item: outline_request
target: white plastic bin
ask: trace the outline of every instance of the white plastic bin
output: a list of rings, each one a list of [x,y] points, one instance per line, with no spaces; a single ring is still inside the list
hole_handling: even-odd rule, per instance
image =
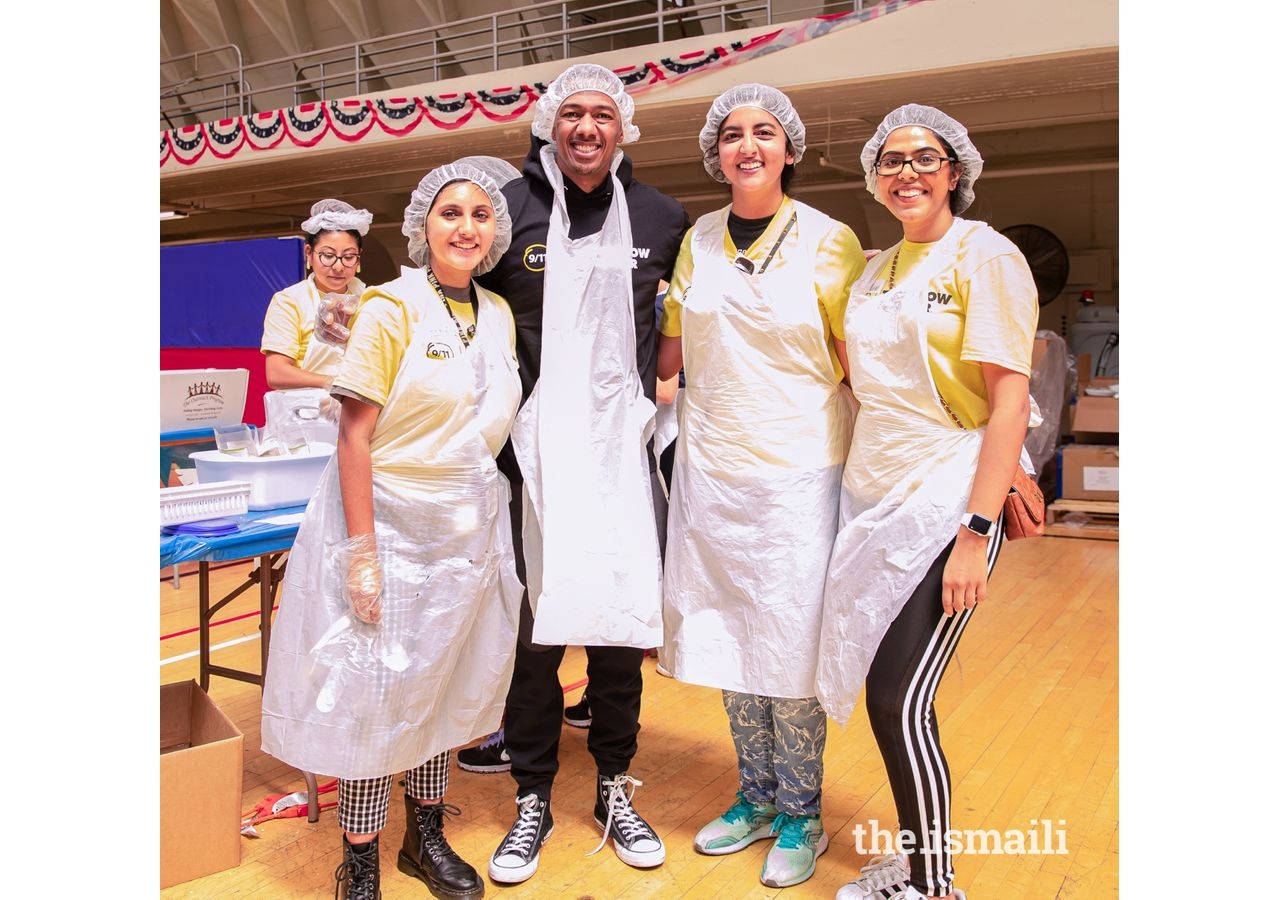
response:
[[[216,450],[195,452],[190,455],[196,466],[198,483],[234,480],[250,483],[249,510],[262,510],[303,505],[307,503],[334,451],[333,445],[318,445],[307,455],[246,458],[228,455]]]

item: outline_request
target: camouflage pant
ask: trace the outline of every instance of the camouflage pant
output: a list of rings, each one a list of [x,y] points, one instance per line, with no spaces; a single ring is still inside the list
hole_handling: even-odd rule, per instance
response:
[[[816,698],[786,699],[724,690],[723,698],[738,759],[741,790],[746,801],[758,804],[774,801],[779,811],[794,816],[820,814],[823,761],[827,725],[825,711]]]

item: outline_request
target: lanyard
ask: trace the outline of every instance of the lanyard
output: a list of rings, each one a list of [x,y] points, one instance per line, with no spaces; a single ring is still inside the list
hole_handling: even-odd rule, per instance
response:
[[[453,311],[449,301],[432,269],[428,266],[424,268],[429,283],[439,297],[455,326],[464,349],[469,347],[476,330],[475,325],[468,326],[465,330]]]
[[[778,251],[782,242],[798,219],[794,209],[783,230],[773,245],[768,255],[760,267],[759,274],[763,274],[766,269]],[[732,264],[741,271],[748,275],[756,274],[754,264],[741,253]]]

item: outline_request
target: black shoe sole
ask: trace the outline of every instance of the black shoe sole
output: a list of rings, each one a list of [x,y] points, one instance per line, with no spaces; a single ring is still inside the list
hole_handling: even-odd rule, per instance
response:
[[[486,890],[482,878],[478,887],[471,891],[455,891],[433,880],[428,873],[416,864],[410,855],[401,850],[396,861],[399,871],[411,877],[418,878],[426,884],[431,894],[441,900],[465,900],[465,898],[482,898]],[[477,879],[480,877],[477,871]]]

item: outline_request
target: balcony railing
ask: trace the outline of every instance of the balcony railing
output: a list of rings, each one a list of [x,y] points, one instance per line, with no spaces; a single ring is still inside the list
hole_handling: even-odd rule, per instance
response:
[[[649,1],[619,0],[592,4],[559,0],[531,5],[313,52],[246,64],[239,46],[229,44],[161,60],[160,127],[167,129],[203,121],[388,90],[480,72],[485,72],[706,34],[730,32],[770,24],[812,16],[862,10],[877,0],[851,0],[813,5],[811,0],[696,0],[660,0],[656,10]]]

